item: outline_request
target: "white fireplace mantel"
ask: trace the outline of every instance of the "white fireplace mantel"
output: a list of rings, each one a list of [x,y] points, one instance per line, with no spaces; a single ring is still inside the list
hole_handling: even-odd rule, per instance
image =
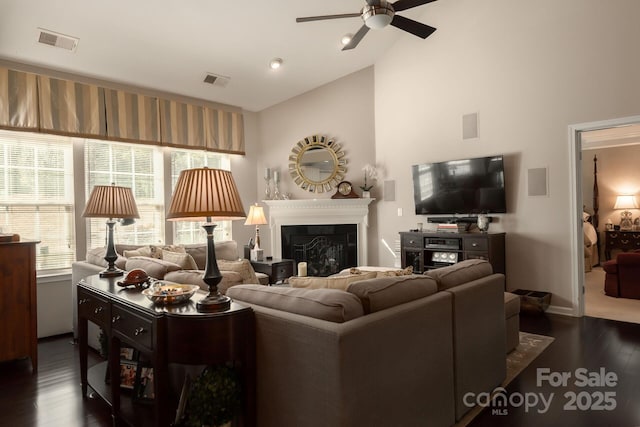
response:
[[[271,234],[272,255],[276,258],[282,258],[282,248],[281,227],[291,225],[357,224],[358,252],[358,265],[367,265],[367,236],[369,204],[376,199],[366,198],[354,198],[352,199],[310,199],[288,200],[266,200],[262,202],[269,207],[269,223]]]

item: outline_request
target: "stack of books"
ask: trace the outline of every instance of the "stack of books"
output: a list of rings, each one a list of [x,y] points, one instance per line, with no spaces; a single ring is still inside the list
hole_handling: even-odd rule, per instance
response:
[[[458,225],[454,223],[440,223],[439,225],[438,223],[437,231],[440,232],[444,232],[457,233],[458,231]]]

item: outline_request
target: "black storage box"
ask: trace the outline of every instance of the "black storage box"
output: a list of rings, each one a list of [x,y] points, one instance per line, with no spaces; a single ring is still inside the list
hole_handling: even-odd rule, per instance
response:
[[[520,296],[521,304],[521,312],[540,314],[547,310],[550,304],[551,297],[551,293],[542,291],[535,291],[519,289],[512,292],[512,293]]]

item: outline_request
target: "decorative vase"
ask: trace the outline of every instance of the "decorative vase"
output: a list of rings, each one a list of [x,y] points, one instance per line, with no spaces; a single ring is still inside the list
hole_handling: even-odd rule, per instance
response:
[[[362,197],[365,198],[370,198],[370,196],[371,196],[369,191],[363,191],[362,193]]]
[[[477,218],[477,225],[479,230],[486,233],[489,227],[489,218],[484,214],[479,214]]]

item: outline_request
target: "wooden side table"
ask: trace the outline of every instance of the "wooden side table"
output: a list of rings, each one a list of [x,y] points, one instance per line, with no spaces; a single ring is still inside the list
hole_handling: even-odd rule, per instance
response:
[[[121,288],[115,284],[120,278],[104,278],[94,275],[86,278],[78,283],[78,335],[80,355],[80,368],[82,392],[85,397],[89,386],[111,406],[114,425],[119,425],[121,420],[130,425],[140,426],[169,427],[174,419],[178,400],[169,392],[169,364],[174,363],[192,365],[212,365],[220,363],[232,363],[238,368],[243,384],[244,395],[242,412],[239,417],[239,426],[244,427],[255,427],[255,335],[253,310],[233,301],[229,310],[211,313],[199,313],[195,304],[206,295],[198,291],[189,302],[172,306],[157,306],[150,302],[140,291]],[[136,349],[146,356],[154,369],[154,396],[153,405],[138,404],[130,396],[120,391],[120,344]],[[88,368],[87,355],[87,326],[89,320],[101,327],[110,344],[108,361]],[[110,373],[110,385],[105,384],[105,373],[108,364]]]
[[[270,259],[272,260],[256,261],[250,261],[255,271],[263,273],[269,276],[269,283],[272,284],[283,282],[295,274],[295,263],[293,259]]]

